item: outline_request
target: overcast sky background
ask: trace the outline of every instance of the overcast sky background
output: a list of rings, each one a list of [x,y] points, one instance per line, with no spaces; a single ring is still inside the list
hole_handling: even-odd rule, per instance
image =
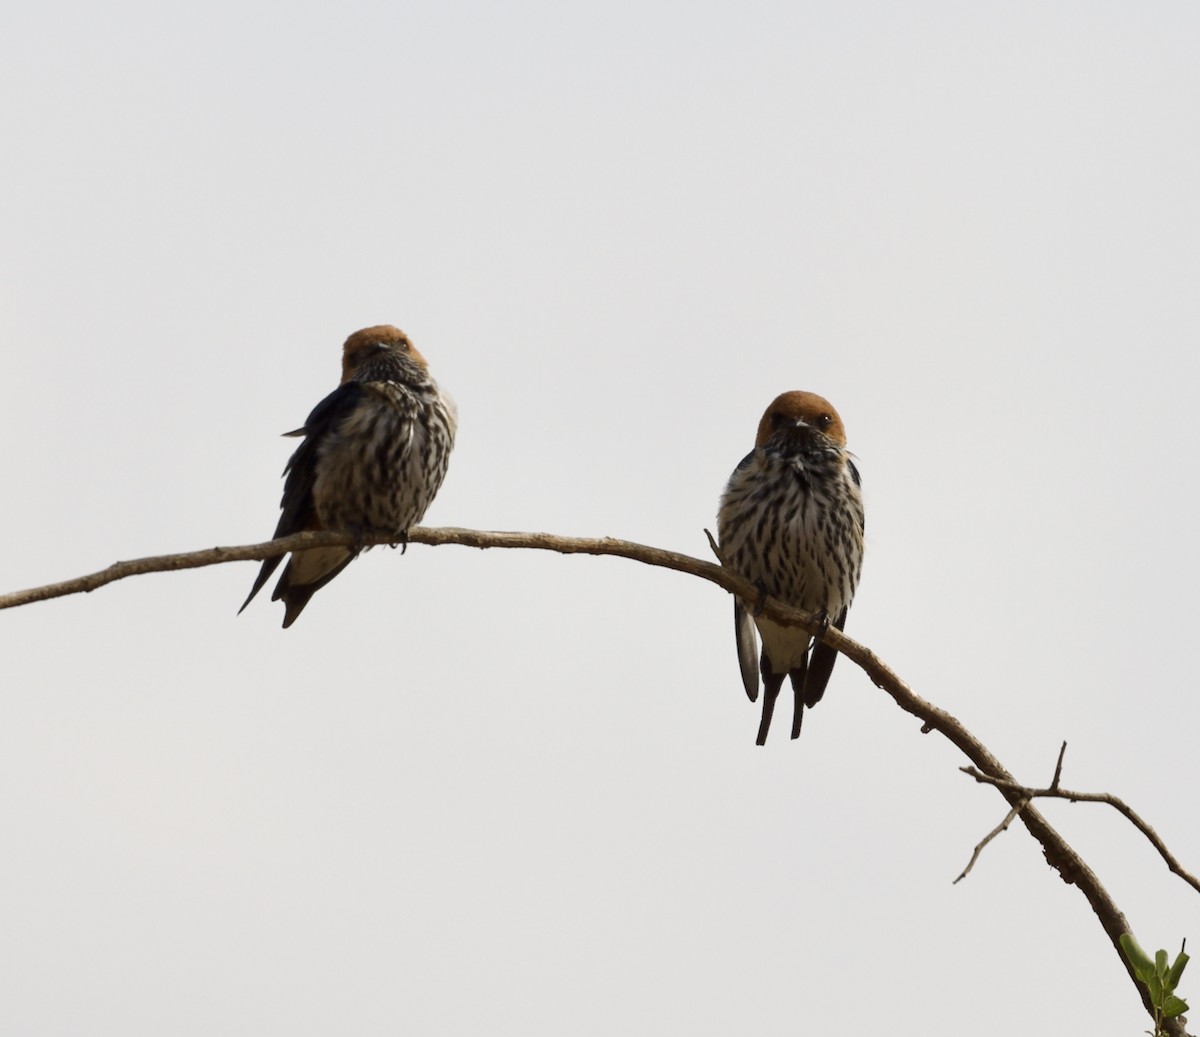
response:
[[[516,4],[115,3],[14,6],[0,41],[0,234],[5,522],[0,591],[72,577],[129,557],[265,540],[274,527],[291,430],[336,383],[345,335],[374,322],[404,327],[460,407],[459,443],[428,524],[623,537],[705,557],[719,492],[777,392],[810,388],[837,405],[864,477],[869,555],[847,630],[964,723],[1025,781],[1044,785],[1067,738],[1064,785],[1127,797],[1193,871],[1200,869],[1196,669],[1200,276],[1200,13],[1191,3]],[[894,1034],[1141,1034],[1148,1024],[1135,992],[1080,893],[1063,884],[1019,826],[994,842],[966,882],[950,885],[1006,805],[956,770],[964,762],[843,660],[798,743],[788,742],[789,702],[764,750],[737,672],[729,597],[708,583],[619,560],[419,546],[367,554],[315,598],[292,630],[265,596],[238,618],[255,565],[151,576],[0,616],[0,1032],[15,1034],[818,1034],[866,1027]],[[1114,811],[1060,802],[1045,812],[1100,875],[1147,949],[1200,940],[1200,901]],[[1200,1005],[1200,968],[1180,988]]]

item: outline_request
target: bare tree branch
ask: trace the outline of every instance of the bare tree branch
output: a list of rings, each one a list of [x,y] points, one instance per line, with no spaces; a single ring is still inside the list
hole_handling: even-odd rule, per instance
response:
[[[79,593],[88,593],[113,582],[133,576],[195,568],[237,561],[256,561],[302,549],[337,546],[375,546],[401,543],[397,538],[369,537],[359,539],[342,532],[305,532],[263,543],[243,546],[213,548],[184,553],[155,556],[114,563],[104,570],[61,582],[0,595],[0,610]],[[615,555],[705,578],[731,591],[750,585],[721,567],[674,552],[610,538],[576,538],[537,533],[491,532],[452,528],[417,528],[408,531],[408,543],[435,546],[450,544],[481,548],[539,549],[567,554]],[[816,624],[810,619],[805,629],[815,630]]]
[[[998,787],[1003,786],[1019,793],[1027,799],[1044,798],[1066,799],[1070,802],[1091,802],[1108,804],[1126,817],[1149,841],[1167,865],[1170,870],[1200,893],[1200,880],[1182,867],[1154,829],[1120,798],[1107,793],[1085,793],[1059,788],[1057,784],[1057,773],[1055,783],[1044,789],[1036,789],[1022,786],[1015,782],[1005,781],[982,773],[974,767],[966,766],[959,769],[980,782]]]
[[[867,648],[832,627],[824,629],[816,617],[767,598],[760,613],[781,624],[823,634],[823,640],[860,667],[876,686],[887,692],[902,709],[921,720],[923,732],[936,730],[956,746],[977,767],[976,777],[995,786],[1016,811],[1025,827],[1041,846],[1046,860],[1066,883],[1077,886],[1091,906],[1153,1019],[1153,1010],[1146,987],[1139,983],[1119,944],[1120,935],[1131,931],[1128,923],[1095,874],[1028,800],[1027,792],[988,749],[953,716],[916,695],[900,677]],[[756,587],[731,571],[686,555],[622,540],[574,538],[538,533],[490,532],[451,528],[416,528],[409,531],[408,543],[436,546],[452,544],[471,547],[548,550],[565,554],[613,555],[703,578],[756,605],[760,596]],[[387,538],[357,539],[346,533],[310,532],[250,546],[226,547],[119,562],[102,571],[71,580],[0,596],[0,610],[73,594],[89,592],[121,579],[152,572],[165,572],[236,561],[259,560],[299,549],[334,546],[369,546],[398,542]],[[1184,1025],[1174,1018],[1163,1023],[1171,1037],[1186,1037]]]
[[[979,843],[975,847],[967,865],[959,876],[955,879],[953,884],[957,884],[970,873],[984,848],[994,839],[1008,828],[1012,821],[1029,802],[1029,797],[1024,797],[1020,803],[1012,807],[1005,819],[995,828]],[[1061,772],[1067,744],[1065,740],[1061,747],[1051,787],[1057,788]],[[965,772],[974,768],[959,768]],[[923,732],[927,733],[927,728],[922,728]]]
[[[1002,822],[998,825],[979,843],[975,847],[967,865],[957,878],[953,879],[953,884],[957,884],[970,873],[984,848],[1001,833],[1007,830],[1009,826],[1028,802],[1027,798],[1019,804],[1012,807]]]

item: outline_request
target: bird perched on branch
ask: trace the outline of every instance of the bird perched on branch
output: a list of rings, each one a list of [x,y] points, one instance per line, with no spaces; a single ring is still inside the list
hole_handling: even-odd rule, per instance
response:
[[[422,517],[444,480],[458,422],[454,404],[430,376],[427,362],[401,330],[387,324],[356,331],[344,342],[341,384],[311,412],[303,427],[285,435],[304,438],[285,468],[286,481],[275,538],[307,530],[347,531],[359,536],[380,534],[402,538]],[[306,550],[291,555],[271,598],[285,602],[284,628],[292,625],[313,594],[339,574],[361,549],[337,547]],[[265,560],[242,610],[254,598],[283,559],[279,556]]]
[[[797,391],[782,394],[769,405],[759,424],[756,445],[734,470],[721,498],[718,517],[719,541],[723,564],[755,584],[762,595],[758,607],[767,595],[801,610],[817,613],[841,631],[859,580],[864,546],[864,516],[859,474],[847,450],[844,424],[830,403],[814,393]],[[783,626],[757,614],[753,604],[735,600],[735,633],[743,684],[752,703],[758,699],[760,672],[765,699],[756,743],[764,745],[784,676],[790,677],[795,701],[792,738],[799,737],[804,708],[814,706],[823,696],[837,653],[799,628]],[[760,659],[755,627],[763,639]]]

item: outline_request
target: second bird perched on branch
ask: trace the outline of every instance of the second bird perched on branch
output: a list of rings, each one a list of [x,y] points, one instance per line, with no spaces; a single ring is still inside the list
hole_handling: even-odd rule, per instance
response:
[[[342,384],[314,408],[303,427],[285,435],[305,437],[285,467],[286,481],[275,538],[307,530],[329,530],[401,536],[420,521],[445,477],[458,421],[454,404],[430,376],[427,362],[400,329],[382,324],[355,332],[344,342]],[[301,551],[291,556],[271,597],[285,602],[284,628],[291,626],[314,593],[336,577],[357,554],[358,549],[337,547]],[[242,610],[259,591],[283,559],[279,556],[265,560]]]
[[[860,576],[864,542],[864,516],[859,474],[847,450],[844,424],[830,403],[814,393],[797,391],[782,394],[769,405],[759,424],[755,448],[734,470],[721,498],[718,519],[719,541],[724,564],[757,585],[761,593],[800,609],[820,614],[841,631]],[[795,697],[792,739],[799,736],[805,706],[813,706],[823,696],[837,653],[798,627],[785,627],[751,613],[752,605],[735,600],[735,634],[743,683],[751,701],[757,701],[761,674],[764,697],[757,743],[765,744],[775,704],[785,676],[789,677]],[[759,658],[756,626],[764,644]]]

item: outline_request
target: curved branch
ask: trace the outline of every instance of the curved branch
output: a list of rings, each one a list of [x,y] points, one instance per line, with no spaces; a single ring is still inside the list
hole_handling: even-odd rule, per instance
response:
[[[888,693],[901,708],[922,721],[922,731],[936,730],[961,750],[1016,810],[1023,824],[1042,847],[1045,858],[1066,883],[1077,886],[1091,906],[1152,1017],[1153,1011],[1146,988],[1138,981],[1118,942],[1121,935],[1130,931],[1129,924],[1097,877],[1035,807],[1026,802],[1026,792],[993,754],[952,715],[921,698],[873,652],[830,626],[823,630],[816,617],[767,598],[761,612],[778,623],[821,634],[824,641],[858,665],[876,686]],[[721,567],[683,554],[611,538],[572,538],[539,533],[491,532],[452,528],[417,528],[409,531],[407,542],[435,546],[454,544],[471,547],[547,550],[565,554],[613,555],[703,578],[746,600],[758,603],[759,592],[750,582]],[[300,549],[335,546],[371,546],[400,542],[393,538],[355,538],[347,533],[307,532],[265,543],[238,547],[225,547],[118,562],[104,570],[75,579],[0,596],[0,610],[77,593],[85,593],[132,575],[192,568],[235,561],[260,560]],[[1176,1019],[1163,1024],[1174,1037],[1186,1037],[1186,1030]]]
[[[150,573],[175,571],[239,561],[257,561],[299,550],[319,547],[397,545],[403,541],[392,537],[357,537],[341,532],[304,532],[262,543],[242,546],[223,547],[116,562],[105,569],[84,576],[29,589],[0,595],[0,610],[79,593],[88,593],[121,579]],[[575,538],[536,533],[475,531],[469,529],[415,527],[408,532],[407,543],[434,546],[452,544],[480,548],[538,549],[568,554],[615,555],[708,579],[732,591],[750,586],[746,582],[718,566],[682,554],[611,538]],[[807,629],[817,629],[811,621]]]

